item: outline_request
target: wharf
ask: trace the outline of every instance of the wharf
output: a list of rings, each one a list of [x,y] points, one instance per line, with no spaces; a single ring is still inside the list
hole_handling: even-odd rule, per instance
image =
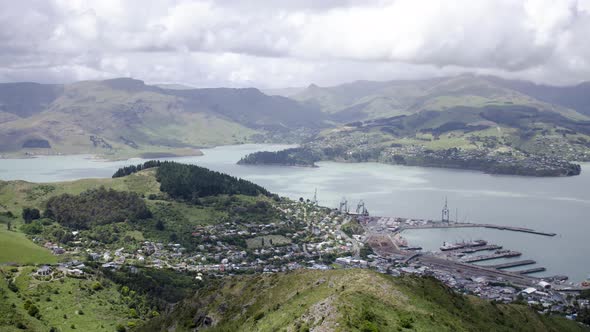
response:
[[[546,271],[546,268],[542,267],[536,267],[538,268],[534,268],[518,271],[514,271],[514,272],[522,275],[535,273],[540,272],[542,272]]]
[[[485,246],[480,246],[465,248],[451,250],[447,250],[446,252],[451,253],[474,253],[479,251],[483,251],[492,250],[502,249],[502,246],[496,245],[483,245]]]
[[[467,257],[462,259],[461,262],[466,263],[471,263],[501,258],[517,257],[521,255],[521,253],[516,251],[505,251],[507,252],[493,253],[495,254],[477,256],[471,257]]]
[[[532,260],[520,260],[522,261],[517,261],[509,262],[501,264],[493,265],[486,265],[485,267],[498,269],[502,269],[520,266],[536,264],[536,261]]]
[[[490,224],[466,223],[449,223],[437,221],[433,222],[432,221],[419,224],[404,224],[400,225],[400,230],[415,229],[429,229],[452,228],[485,228],[511,231],[528,233],[532,234],[552,237],[556,235],[556,233],[537,231],[532,229],[520,227],[510,226],[506,226]]]
[[[519,227],[505,226],[501,226],[489,224],[482,224],[484,228],[489,228],[503,230],[507,230],[512,231],[529,233],[539,235],[552,237],[556,235],[556,233],[552,233],[537,231],[532,229]]]
[[[423,249],[422,247],[418,246],[400,246],[401,251],[402,250],[415,251],[419,251]]]

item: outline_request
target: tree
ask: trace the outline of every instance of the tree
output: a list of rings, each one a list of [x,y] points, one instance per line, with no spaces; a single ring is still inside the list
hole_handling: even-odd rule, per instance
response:
[[[39,313],[39,310],[37,306],[33,304],[31,304],[27,310],[28,314],[33,317],[37,317]]]
[[[130,309],[129,310],[129,317],[132,318],[138,318],[138,315],[136,309],[132,308]]]
[[[22,209],[22,219],[23,217],[25,223],[28,224],[32,222],[33,220],[40,219],[41,215],[39,210],[35,208],[29,208],[27,207]]]
[[[159,218],[156,222],[155,226],[156,230],[163,231],[165,228],[163,221],[160,219]]]
[[[137,193],[113,190],[102,187],[96,189],[91,189],[76,195],[67,194],[51,197],[46,204],[45,216],[58,222],[63,226],[78,229],[87,229],[93,226],[109,224],[128,221],[133,222],[152,217],[151,213],[145,202]]]
[[[178,239],[178,235],[175,233],[171,233],[169,237],[170,242],[176,242]]]

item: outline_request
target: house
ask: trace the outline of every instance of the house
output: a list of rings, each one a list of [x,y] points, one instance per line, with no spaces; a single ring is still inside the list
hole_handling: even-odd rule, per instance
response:
[[[534,289],[536,288],[530,287],[528,288],[527,288],[523,290],[522,289],[522,293],[529,294],[529,295],[534,293],[538,290]]]
[[[63,254],[65,253],[65,249],[64,249],[60,247],[55,246],[52,250],[53,254],[58,255]]]
[[[69,276],[83,276],[84,274],[84,273],[81,269],[75,268],[74,269],[70,269],[66,270],[66,274]]]
[[[49,266],[43,266],[37,270],[36,274],[39,276],[47,276],[51,275],[52,271],[51,267]]]

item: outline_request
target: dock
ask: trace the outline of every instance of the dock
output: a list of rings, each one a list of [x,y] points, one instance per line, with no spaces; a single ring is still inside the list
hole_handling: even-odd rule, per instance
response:
[[[402,250],[415,251],[419,251],[423,249],[422,247],[418,246],[400,246],[401,251]]]
[[[486,246],[481,246],[465,248],[451,250],[447,250],[447,252],[452,253],[474,253],[480,251],[495,250],[502,249],[503,247],[499,245],[484,245]]]
[[[468,257],[461,260],[462,262],[467,263],[471,263],[501,258],[517,257],[521,255],[521,253],[516,251],[508,251],[504,252],[497,252],[493,254],[487,255],[483,255],[471,257]]]
[[[539,231],[527,228],[512,226],[506,226],[490,224],[466,223],[451,223],[436,221],[431,221],[421,224],[404,224],[400,225],[400,230],[413,229],[421,229],[454,228],[479,228],[477,227],[485,228],[518,232],[520,232],[538,235],[551,237],[556,236],[556,233]]]
[[[556,236],[556,233],[542,232],[527,228],[508,226],[503,226],[488,224],[483,224],[483,227],[488,228],[502,230],[506,230],[527,233],[551,237]]]
[[[536,264],[536,261],[532,260],[522,260],[520,261],[516,261],[504,263],[503,264],[489,265],[483,266],[485,267],[498,269],[502,269],[520,266]]]
[[[535,273],[540,272],[542,272],[546,271],[546,268],[542,267],[536,267],[538,268],[534,268],[518,271],[514,271],[514,272],[522,275]]]

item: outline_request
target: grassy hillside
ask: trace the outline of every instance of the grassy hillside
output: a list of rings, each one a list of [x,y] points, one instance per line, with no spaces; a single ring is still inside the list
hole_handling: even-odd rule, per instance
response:
[[[160,191],[160,184],[156,179],[157,169],[151,168],[127,176],[109,179],[87,179],[43,184],[20,181],[0,181],[0,213],[10,213],[16,217],[11,220],[13,232],[6,231],[6,222],[0,223],[0,239],[6,238],[11,241],[0,241],[0,249],[7,248],[0,253],[0,263],[14,262],[23,264],[32,263],[51,263],[56,261],[55,257],[19,232],[24,222],[20,216],[24,207],[37,208],[43,211],[49,198],[65,194],[77,195],[88,190],[101,188],[112,189],[122,192],[128,191],[139,194],[143,199],[153,214],[152,218],[136,223],[116,223],[93,228],[82,233],[91,236],[110,234],[113,241],[108,245],[114,247],[137,245],[125,240],[128,236],[139,241],[148,238],[154,240],[168,242],[171,236],[178,237],[177,242],[191,248],[196,245],[191,235],[195,227],[223,222],[229,218],[241,218],[247,220],[265,221],[273,215],[245,213],[244,209],[251,209],[260,201],[269,202],[272,198],[263,196],[225,195],[201,197],[199,204],[187,204],[182,201],[170,199],[167,193]],[[51,233],[63,228],[55,224],[44,227],[43,235],[51,237]],[[166,228],[158,230],[153,227],[157,221],[161,221]],[[233,179],[226,179],[224,183],[232,183]],[[235,180],[243,186],[248,185]]]
[[[337,270],[323,271],[302,270],[290,273],[227,278],[197,292],[192,299],[176,307],[170,314],[157,318],[140,329],[144,331],[187,331],[212,325],[207,331],[438,331],[588,331],[576,323],[560,318],[542,316],[525,306],[517,305],[494,304],[477,298],[458,295],[434,279],[413,277],[395,278],[366,270]]]
[[[155,194],[159,193],[159,184],[155,178],[155,169],[150,169],[125,177],[110,179],[112,178],[96,179],[84,179],[73,181],[59,182],[43,184],[44,183],[34,183],[23,181],[0,181],[0,212],[6,211],[10,211],[15,215],[20,215],[21,211],[23,207],[31,207],[43,209],[45,203],[50,197],[66,193],[73,194],[77,194],[89,189],[95,189],[101,187],[123,191],[129,191],[144,195]]]
[[[0,263],[34,264],[49,264],[58,262],[56,256],[52,255],[50,251],[31,242],[24,234],[13,231],[8,231],[5,225],[0,225]]]
[[[137,261],[135,255],[146,241],[161,243],[174,242],[193,252],[201,242],[191,234],[196,228],[220,223],[229,219],[250,222],[269,222],[276,219],[276,211],[266,204],[271,198],[250,193],[228,196],[221,190],[214,191],[216,185],[231,190],[255,185],[226,176],[217,183],[195,183],[196,187],[205,186],[219,195],[200,197],[198,201],[187,202],[181,199],[174,199],[160,189],[156,176],[159,168],[150,168],[126,176],[109,179],[90,179],[46,184],[17,181],[0,181],[0,331],[15,331],[19,330],[48,331],[53,327],[60,331],[99,331],[132,330],[171,304],[191,294],[200,284],[195,281],[195,273],[154,268]],[[138,199],[149,207],[151,213],[142,217],[114,220],[100,219],[115,216],[124,202]],[[105,261],[102,252],[112,252],[125,249],[128,266],[133,266],[136,270],[127,267],[115,270],[100,267]],[[25,224],[19,213],[23,207],[52,211],[51,215]],[[50,241],[66,248],[66,252],[57,257],[31,240],[36,238],[40,244]],[[169,248],[159,245],[157,257],[173,264],[178,263]],[[65,223],[65,216],[82,222],[81,214],[91,214],[87,227]],[[45,264],[52,264],[52,276],[38,276],[34,273]],[[23,234],[33,224],[41,229],[28,237]],[[198,168],[199,174],[215,179],[223,176],[219,174],[207,175],[205,169]],[[73,266],[83,270],[82,275],[71,275],[69,269]],[[100,252],[101,262],[89,257],[88,252]],[[163,171],[157,177],[161,180],[171,176]],[[102,187],[117,191],[113,192],[106,190],[91,190]],[[45,208],[48,200],[52,202],[51,209]],[[10,221],[12,231],[5,229]],[[69,267],[55,265],[59,261]],[[114,205],[112,198],[121,201]],[[125,192],[133,192],[139,195],[131,195]],[[80,261],[86,264],[79,268]]]
[[[131,191],[142,195],[146,195],[159,193],[159,185],[154,176],[155,170],[151,169],[125,177],[113,179],[85,179],[81,180],[46,184],[33,183],[22,181],[0,181],[0,212],[9,212],[18,217],[10,218],[12,231],[7,230],[7,223],[8,217],[3,216],[0,225],[0,263],[37,264],[48,263],[55,263],[57,258],[44,248],[34,243],[22,233],[18,231],[23,222],[20,216],[23,207],[37,208],[43,211],[45,202],[51,197],[66,193],[71,194],[78,194],[86,190],[103,187],[123,191]]]
[[[164,89],[155,86],[145,85],[142,81],[124,78],[101,81],[87,81],[58,86],[29,83],[0,84],[0,153],[10,155],[26,153],[41,154],[70,153],[92,153],[114,158],[136,156],[149,152],[156,152],[183,155],[194,153],[197,147],[258,141],[282,135],[293,136],[293,130],[300,128],[314,128],[318,126],[317,118],[322,113],[302,106],[295,101],[280,96],[268,96],[255,89],[190,89],[186,90]]]
[[[52,328],[56,328],[60,331],[115,331],[116,325],[140,324],[141,320],[134,317],[130,317],[129,300],[118,291],[117,285],[105,279],[94,276],[86,278],[74,278],[63,276],[50,280],[35,277],[30,274],[37,269],[33,267],[22,267],[16,268],[0,267],[0,295],[3,299],[0,303],[0,331],[48,331]],[[38,308],[38,314],[34,318],[27,309],[27,302]],[[11,291],[8,286],[8,282],[12,282],[17,287]]]

